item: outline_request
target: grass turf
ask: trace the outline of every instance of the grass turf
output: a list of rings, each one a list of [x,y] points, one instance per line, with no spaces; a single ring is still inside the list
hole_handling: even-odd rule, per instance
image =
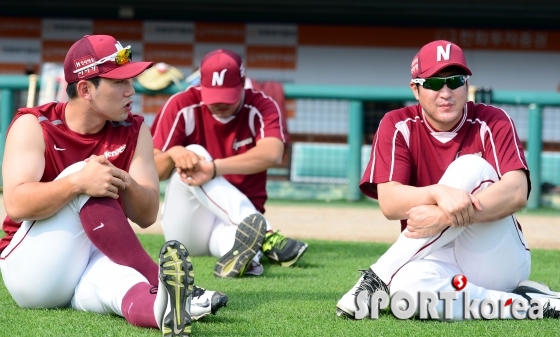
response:
[[[265,263],[265,273],[259,277],[247,277],[240,279],[216,279],[212,273],[216,259],[211,257],[194,257],[195,283],[208,289],[224,291],[229,297],[229,304],[214,316],[209,316],[193,324],[193,336],[412,336],[560,336],[560,321],[549,319],[533,321],[492,321],[444,322],[411,320],[401,321],[388,314],[382,315],[379,320],[355,321],[335,316],[335,303],[356,282],[359,268],[366,268],[388,248],[388,244],[314,241],[309,241],[309,249],[295,267],[287,268]],[[154,329],[145,329],[131,326],[121,317],[86,313],[68,309],[21,309],[15,303],[0,281],[0,336],[161,336],[160,332]],[[560,289],[560,280],[557,262],[560,258],[560,250],[533,250],[533,268],[531,279],[547,283],[554,289]],[[162,235],[139,235],[140,240],[151,256],[155,259],[164,240]]]

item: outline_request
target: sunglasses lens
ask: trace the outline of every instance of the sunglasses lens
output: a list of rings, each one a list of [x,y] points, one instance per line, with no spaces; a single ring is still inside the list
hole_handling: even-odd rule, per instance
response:
[[[115,57],[115,63],[118,65],[123,65],[131,61],[131,50],[129,49],[123,49],[119,51],[118,51]]]
[[[443,78],[428,78],[424,80],[423,86],[424,88],[436,91],[441,89],[442,88],[444,83],[445,83],[445,79]]]
[[[452,76],[454,77],[448,77],[446,83],[449,88],[453,90],[454,89],[456,89],[464,85],[465,84],[465,80],[463,76]]]
[[[436,91],[440,90],[445,83],[448,87],[448,88],[453,90],[458,88],[464,85],[466,81],[465,77],[461,75],[456,75],[458,76],[453,76],[445,78],[428,78],[424,80],[423,86],[424,88]]]

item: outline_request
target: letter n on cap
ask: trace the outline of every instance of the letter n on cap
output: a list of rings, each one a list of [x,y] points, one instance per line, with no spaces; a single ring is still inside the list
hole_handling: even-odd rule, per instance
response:
[[[451,44],[447,44],[445,50],[444,50],[442,46],[437,46],[437,62],[439,62],[443,59],[442,58],[447,61],[450,59],[450,52]]]
[[[226,74],[227,69],[223,69],[219,74],[216,70],[216,72],[213,72],[212,82],[212,86],[222,86],[224,82],[225,72]]]

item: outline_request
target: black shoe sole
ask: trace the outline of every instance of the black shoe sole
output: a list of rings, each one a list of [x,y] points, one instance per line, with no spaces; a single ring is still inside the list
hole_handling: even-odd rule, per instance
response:
[[[235,241],[232,249],[222,256],[215,265],[214,273],[216,277],[225,278],[235,278],[243,275],[249,263],[260,249],[264,241],[266,230],[266,222],[263,216],[259,214],[252,214],[246,218],[239,224],[235,236]]]
[[[220,308],[227,306],[228,299],[227,295],[223,294],[224,293],[220,294],[215,293],[212,297],[211,302],[211,312],[214,316]]]
[[[292,259],[288,261],[280,262],[278,263],[283,267],[289,267],[295,264],[301,258],[308,248],[308,244],[303,245],[305,246],[300,247],[300,248],[296,256]]]
[[[166,243],[161,249],[159,259],[159,276],[160,280],[164,285],[169,297],[170,311],[164,318],[162,324],[163,337],[190,337],[192,321],[190,310],[194,280],[194,275],[193,268],[189,254],[184,245],[177,241],[171,240]]]

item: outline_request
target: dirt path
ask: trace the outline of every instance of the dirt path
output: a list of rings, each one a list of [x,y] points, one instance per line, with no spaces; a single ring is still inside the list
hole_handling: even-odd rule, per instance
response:
[[[282,231],[287,236],[302,239],[317,239],[322,240],[345,241],[382,242],[393,243],[400,233],[398,223],[385,219],[378,207],[356,207],[350,206],[346,207],[338,205],[331,207],[320,205],[288,205],[271,203],[267,205],[266,216],[274,228]],[[560,249],[560,216],[553,216],[518,214],[518,219],[522,226],[527,241],[531,248]],[[162,233],[161,225],[159,220],[148,229],[142,229],[132,222],[131,224],[136,233]],[[3,200],[0,194],[0,215],[3,219],[6,214],[4,209]]]
[[[369,208],[363,207],[346,207],[338,206],[332,207],[309,205],[294,205],[268,204],[266,216],[274,228],[282,231],[286,236],[303,239],[312,239],[346,241],[394,242],[398,236],[400,232],[398,223],[386,219],[378,208],[374,207]],[[518,219],[522,226],[527,241],[531,248],[560,249],[560,216],[549,216],[518,214]],[[133,228],[140,233],[161,233],[161,226],[159,221],[148,229],[142,229],[133,224]]]

